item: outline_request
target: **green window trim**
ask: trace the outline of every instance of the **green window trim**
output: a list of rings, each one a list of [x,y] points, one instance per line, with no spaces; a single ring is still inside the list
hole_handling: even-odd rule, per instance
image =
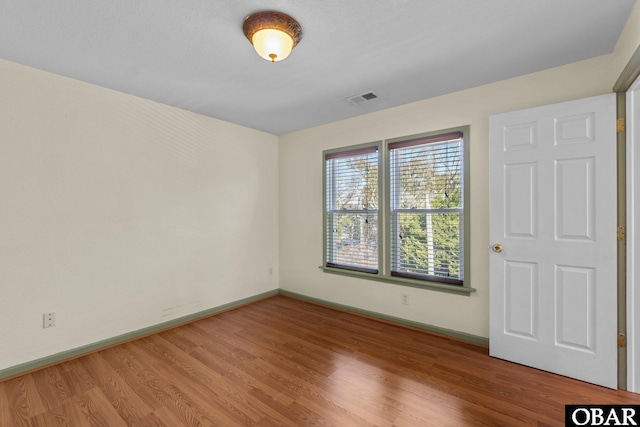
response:
[[[323,264],[319,267],[327,273],[431,290],[461,295],[469,295],[476,290],[470,286],[470,192],[469,153],[470,149],[469,126],[464,126],[431,132],[323,151]],[[411,141],[420,140],[437,141],[438,136],[455,134],[460,133],[463,141],[462,194],[463,204],[461,208],[462,246],[460,280],[437,277],[435,281],[431,281],[428,276],[407,274],[391,271],[392,241],[390,234],[391,220],[391,204],[390,195],[392,179],[390,175],[389,154],[390,147],[410,146]],[[371,147],[378,147],[378,192],[379,196],[377,240],[378,258],[378,269],[359,269],[336,265],[328,261],[328,253],[327,202],[327,159],[339,157],[341,153],[361,151]]]
[[[318,267],[325,273],[381,282],[409,287],[425,289],[447,293],[462,295],[469,295],[477,290],[468,286],[463,286],[451,285],[435,282],[430,282],[422,280],[415,280],[383,275],[379,273],[375,274],[356,271],[351,271],[346,269],[322,266]]]

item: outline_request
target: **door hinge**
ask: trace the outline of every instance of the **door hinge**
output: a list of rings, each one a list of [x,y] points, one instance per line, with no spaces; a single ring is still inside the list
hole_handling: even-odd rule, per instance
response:
[[[626,131],[625,130],[625,119],[623,118],[618,118],[616,122],[616,129],[618,133]]]
[[[617,229],[617,240],[625,240],[626,236],[626,231],[624,226],[618,226]]]
[[[622,348],[626,347],[626,335],[619,333],[617,337],[617,343],[618,347]]]

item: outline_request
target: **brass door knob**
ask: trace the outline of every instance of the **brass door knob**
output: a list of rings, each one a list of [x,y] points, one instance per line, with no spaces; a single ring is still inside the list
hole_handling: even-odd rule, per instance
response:
[[[501,244],[495,244],[492,246],[492,250],[497,253],[498,253],[502,252],[503,248]]]

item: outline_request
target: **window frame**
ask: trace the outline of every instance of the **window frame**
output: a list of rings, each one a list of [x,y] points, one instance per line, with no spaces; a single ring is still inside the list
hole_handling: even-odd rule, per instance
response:
[[[393,284],[468,296],[476,290],[470,286],[470,220],[471,216],[470,197],[470,125],[457,127],[433,131],[350,146],[327,150],[322,152],[323,170],[322,190],[323,198],[323,219],[322,223],[323,249],[323,262],[320,268],[326,273],[334,274],[383,282]],[[391,182],[389,158],[389,144],[421,138],[425,138],[455,132],[461,132],[463,141],[463,165],[462,169],[463,177],[462,235],[463,239],[463,284],[450,284],[443,281],[431,281],[424,279],[415,279],[391,274],[391,237],[389,233],[391,225]],[[327,199],[326,188],[327,182],[326,169],[326,155],[332,153],[339,153],[372,146],[378,146],[378,273],[360,271],[330,266],[327,265],[327,240],[326,236],[327,206]]]
[[[323,235],[323,268],[332,270],[349,272],[351,274],[377,275],[381,272],[380,268],[382,263],[383,249],[381,242],[382,233],[381,230],[382,215],[381,206],[381,199],[383,182],[380,168],[381,162],[380,156],[383,149],[382,141],[377,141],[363,144],[330,150],[323,151],[323,228],[322,237]],[[328,211],[327,206],[327,185],[328,181],[326,164],[327,156],[369,149],[373,147],[377,150],[378,157],[378,202],[377,217],[378,229],[377,238],[378,266],[377,270],[362,268],[345,266],[333,266],[328,262],[329,254],[331,250],[328,245],[327,232]]]
[[[460,220],[458,225],[462,231],[461,235],[462,239],[460,247],[461,261],[465,261],[464,246],[465,228],[464,224],[465,214],[465,196],[464,191],[466,187],[464,180],[466,175],[464,169],[466,163],[464,155],[464,135],[461,131],[447,132],[443,131],[430,135],[422,135],[396,138],[385,141],[388,158],[386,163],[387,169],[386,178],[388,182],[387,202],[385,213],[389,215],[387,222],[390,231],[385,235],[389,237],[385,253],[389,253],[390,264],[389,262],[390,275],[394,277],[411,278],[421,281],[450,284],[457,286],[464,286],[464,266],[460,264],[462,279],[450,278],[443,276],[398,271],[393,269],[394,264],[393,256],[398,254],[398,248],[393,246],[398,244],[395,233],[401,232],[397,229],[400,214],[442,214],[447,212],[460,214]],[[394,194],[393,187],[400,184],[397,174],[401,173],[401,160],[405,154],[398,154],[395,164],[391,153],[395,150],[399,153],[404,149],[422,147],[457,140],[462,140],[462,150],[459,154],[462,165],[461,173],[462,177],[460,183],[462,187],[462,206],[457,208],[413,208],[409,209],[398,206],[400,199],[392,200]],[[436,268],[433,264],[429,268]],[[397,215],[394,222],[394,214]]]

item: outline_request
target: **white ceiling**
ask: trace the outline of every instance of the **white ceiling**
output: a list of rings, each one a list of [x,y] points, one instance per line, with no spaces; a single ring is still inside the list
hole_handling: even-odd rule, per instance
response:
[[[281,134],[609,53],[612,51],[636,0],[243,0],[0,0],[0,58],[20,63],[275,134]],[[259,10],[281,10],[299,21],[303,29],[302,40],[288,59],[272,64],[258,57],[241,30],[244,17]],[[381,98],[354,106],[345,98],[374,90]]]

